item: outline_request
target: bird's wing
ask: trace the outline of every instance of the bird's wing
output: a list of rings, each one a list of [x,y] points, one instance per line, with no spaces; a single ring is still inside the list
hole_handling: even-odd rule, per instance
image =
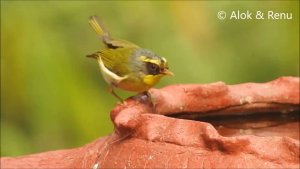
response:
[[[118,75],[122,77],[128,75],[130,72],[130,65],[129,57],[131,57],[133,49],[126,48],[122,48],[112,49],[107,48],[99,51],[100,56],[106,68]]]
[[[107,47],[111,49],[124,48],[138,48],[140,47],[131,42],[125,40],[119,39],[105,39],[107,40],[103,40],[103,41]]]
[[[112,85],[117,86],[118,86],[119,83],[125,79],[129,78],[128,77],[128,75],[122,76],[120,76],[109,70],[104,64],[100,56],[98,59],[98,62],[103,76],[106,82]]]

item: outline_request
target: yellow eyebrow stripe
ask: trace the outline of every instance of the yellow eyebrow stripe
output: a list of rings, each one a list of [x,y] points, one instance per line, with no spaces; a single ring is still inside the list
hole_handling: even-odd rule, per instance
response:
[[[161,61],[159,60],[152,59],[148,58],[145,56],[140,56],[139,58],[141,61],[148,62],[158,65],[162,64],[161,63]]]

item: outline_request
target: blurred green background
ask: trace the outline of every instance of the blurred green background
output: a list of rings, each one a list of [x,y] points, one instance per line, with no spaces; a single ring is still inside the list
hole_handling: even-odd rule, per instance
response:
[[[101,43],[88,24],[88,17],[95,14],[101,17],[113,36],[131,41],[141,46],[152,50],[168,59],[171,70],[175,73],[176,77],[165,77],[157,87],[180,83],[209,83],[219,81],[223,81],[229,84],[248,82],[263,82],[272,80],[280,76],[299,76],[299,1],[261,1],[253,2],[241,1],[232,2],[222,1],[208,2],[160,1],[150,2],[146,1],[140,2],[136,1],[128,2],[116,1],[112,2],[102,1],[98,2],[90,1],[49,1],[45,2],[33,1],[1,1],[1,156],[13,156],[52,150],[76,147],[83,145],[97,138],[111,133],[113,129],[109,114],[115,105],[117,100],[107,92],[107,86],[102,78],[96,61],[84,56],[100,49]],[[256,10],[292,13],[293,20],[218,20],[217,15],[219,10],[226,11],[228,16],[232,10],[249,11],[256,12]],[[117,91],[124,98],[133,94]]]

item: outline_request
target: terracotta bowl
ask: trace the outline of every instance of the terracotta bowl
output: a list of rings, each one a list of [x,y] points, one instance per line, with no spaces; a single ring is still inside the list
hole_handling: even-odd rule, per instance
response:
[[[268,83],[249,83],[234,85],[227,85],[222,82],[210,84],[192,84],[174,85],[159,89],[151,89],[148,93],[135,96],[126,100],[126,104],[118,105],[111,113],[111,119],[115,126],[115,130],[111,135],[100,138],[91,143],[76,149],[54,151],[18,157],[7,157],[1,158],[1,168],[132,168],[299,168],[299,78],[293,77],[282,77]]]

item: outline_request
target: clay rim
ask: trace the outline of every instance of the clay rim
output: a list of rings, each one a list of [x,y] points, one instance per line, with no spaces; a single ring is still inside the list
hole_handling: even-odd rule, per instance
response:
[[[126,122],[133,121],[140,115],[144,114],[155,115],[162,115],[168,118],[175,118],[183,120],[188,120],[211,123],[217,128],[214,124],[214,119],[215,117],[218,121],[220,117],[228,117],[232,116],[243,117],[246,119],[252,119],[251,123],[253,123],[253,116],[259,117],[258,114],[269,117],[272,122],[264,125],[265,128],[279,124],[294,122],[299,122],[299,78],[289,77],[282,77],[273,81],[261,84],[257,83],[251,83],[235,85],[227,85],[221,82],[205,85],[179,85],[171,86],[161,89],[150,89],[147,94],[141,94],[130,98],[126,100],[126,104],[117,106],[111,113],[111,117],[116,127],[120,127],[119,122],[114,120],[118,116],[120,112],[134,112],[132,116],[128,116]],[[201,104],[204,99],[207,105]],[[266,90],[265,93],[261,93],[261,89]],[[188,97],[181,95],[188,93]],[[126,128],[127,124],[120,125]],[[259,124],[254,124],[250,128],[258,125]],[[258,117],[257,123],[261,123]],[[188,90],[192,91],[190,93],[186,92]],[[239,129],[239,125],[234,127]],[[212,102],[207,102],[206,100],[210,100]],[[215,105],[213,102],[217,100]],[[210,120],[206,120],[208,116]],[[231,119],[230,123],[234,123]]]

